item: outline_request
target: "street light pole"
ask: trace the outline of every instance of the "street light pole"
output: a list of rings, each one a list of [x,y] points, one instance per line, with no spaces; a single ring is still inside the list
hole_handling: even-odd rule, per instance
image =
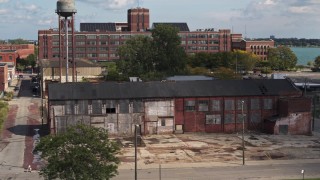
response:
[[[138,126],[136,123],[135,128],[135,180],[137,180],[137,132]]]
[[[244,150],[245,152],[244,136],[244,121],[245,121],[243,109],[244,102],[242,99],[241,103],[242,117],[242,153],[243,161],[243,165],[245,165],[245,155]]]

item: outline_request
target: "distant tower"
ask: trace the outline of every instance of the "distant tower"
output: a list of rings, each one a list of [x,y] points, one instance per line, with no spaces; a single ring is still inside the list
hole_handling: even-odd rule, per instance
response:
[[[137,8],[133,8],[128,10],[128,23],[129,29],[131,32],[138,31],[145,31],[148,29],[149,29],[150,22],[149,9],[138,7]]]
[[[64,57],[66,64],[66,82],[68,82],[69,58],[69,47],[68,43],[69,43],[68,39],[68,35],[69,27],[71,27],[72,34],[71,39],[72,37],[72,59],[71,61],[73,66],[72,77],[73,83],[75,80],[75,68],[76,62],[75,64],[74,41],[74,14],[76,13],[75,4],[74,0],[58,0],[57,3],[57,7],[56,12],[59,16],[58,23],[59,21],[59,55],[60,75],[60,82],[62,82],[62,50],[61,43],[62,45],[61,38],[61,32],[64,28],[65,36],[65,41],[64,45],[65,51],[63,58]],[[68,17],[72,17],[69,20]]]

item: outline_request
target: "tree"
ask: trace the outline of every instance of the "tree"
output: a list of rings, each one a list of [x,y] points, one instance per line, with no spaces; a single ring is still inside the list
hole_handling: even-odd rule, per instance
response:
[[[251,71],[253,70],[259,60],[259,58],[255,55],[251,53],[246,52],[246,51],[237,50],[233,52],[236,60],[236,63],[235,61],[238,70]]]
[[[270,62],[271,67],[274,69],[283,70],[287,70],[291,69],[295,67],[297,63],[297,58],[296,56],[289,47],[281,46],[280,47],[274,48],[269,49],[268,55],[268,59]]]
[[[315,68],[319,68],[320,66],[320,56],[317,56],[315,59],[313,64]]]
[[[33,54],[29,54],[31,55],[28,55],[26,59],[27,63],[27,64],[33,68],[36,66],[36,56]]]
[[[154,59],[154,64],[156,71],[165,73],[166,75],[170,75],[179,74],[185,72],[186,64],[186,54],[184,50],[181,46],[181,39],[178,34],[179,29],[169,25],[163,25],[159,24],[156,28],[152,30],[153,45],[153,49],[155,54]]]
[[[114,142],[109,140],[107,130],[100,128],[96,128],[84,125],[77,125],[72,127],[67,128],[66,132],[58,135],[51,135],[41,138],[41,141],[37,145],[34,151],[43,153],[40,156],[47,162],[45,167],[42,168],[39,173],[47,179],[100,179],[109,179],[117,174],[117,168],[120,160],[115,156],[119,151],[119,146]]]
[[[218,78],[219,79],[239,79],[242,77],[240,76],[235,74],[235,72],[231,69],[223,67],[221,67],[217,69],[216,70],[214,73],[214,77]]]

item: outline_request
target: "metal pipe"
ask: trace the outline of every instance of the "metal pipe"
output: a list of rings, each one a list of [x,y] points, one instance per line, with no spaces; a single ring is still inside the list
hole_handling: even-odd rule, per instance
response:
[[[61,50],[61,17],[60,14],[58,18],[59,28],[59,69],[60,83],[62,82],[62,62],[61,57],[62,57],[61,53],[62,55]]]

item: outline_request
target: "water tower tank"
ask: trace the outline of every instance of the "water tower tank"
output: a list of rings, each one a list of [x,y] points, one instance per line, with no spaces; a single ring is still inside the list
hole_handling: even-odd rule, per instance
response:
[[[64,17],[68,17],[73,15],[72,14],[76,13],[75,4],[74,0],[58,0],[57,2],[57,6],[56,13]]]

